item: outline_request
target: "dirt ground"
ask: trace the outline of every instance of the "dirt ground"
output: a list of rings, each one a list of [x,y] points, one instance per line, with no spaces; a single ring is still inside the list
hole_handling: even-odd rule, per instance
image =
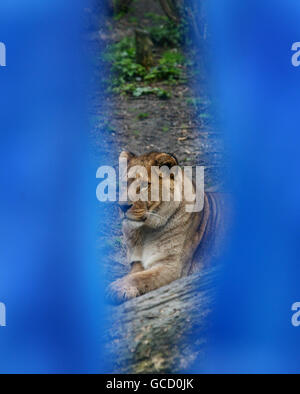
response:
[[[162,100],[153,95],[137,97],[107,94],[105,106],[100,106],[100,101],[103,96],[102,85],[97,89],[97,80],[102,71],[101,66],[95,60],[95,84],[90,104],[91,132],[93,148],[96,157],[102,153],[107,154],[108,160],[107,165],[116,165],[118,161],[118,155],[123,150],[128,150],[137,154],[153,151],[163,151],[175,154],[181,165],[205,165],[205,182],[208,187],[223,183],[224,151],[222,134],[218,130],[213,110],[213,103],[207,90],[197,79],[196,75],[187,75],[187,82],[164,87],[172,92],[172,97],[166,100]],[[132,10],[120,20],[116,21],[111,18],[103,25],[88,32],[88,39],[92,50],[97,51],[97,44],[116,42],[125,36],[133,35],[137,19],[143,27],[150,21],[143,18],[146,12],[162,14],[158,1],[140,0],[135,2]],[[113,209],[115,221],[111,235],[99,228],[99,247],[103,254],[103,242],[112,247],[109,255],[110,277],[115,277],[124,274],[125,257],[120,226],[117,214]],[[108,208],[107,215],[113,214]],[[194,56],[187,51],[186,56]],[[147,113],[146,117],[138,116]]]

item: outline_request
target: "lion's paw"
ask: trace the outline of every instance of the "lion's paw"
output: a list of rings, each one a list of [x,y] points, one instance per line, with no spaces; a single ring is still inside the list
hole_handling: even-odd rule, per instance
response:
[[[120,304],[131,299],[138,297],[140,294],[138,289],[126,281],[122,279],[119,279],[108,286],[106,293],[106,299],[111,303],[116,304]]]

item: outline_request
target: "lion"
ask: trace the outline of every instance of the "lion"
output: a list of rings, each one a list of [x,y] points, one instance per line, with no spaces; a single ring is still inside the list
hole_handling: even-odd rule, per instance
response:
[[[181,201],[175,201],[174,197],[169,201],[162,201],[162,191],[164,187],[162,174],[159,174],[159,189],[158,194],[159,198],[155,201],[151,200],[154,185],[151,176],[151,168],[175,168],[179,166],[178,161],[174,155],[168,153],[152,152],[138,156],[132,153],[124,151],[119,158],[127,160],[128,172],[137,166],[142,166],[146,169],[148,178],[139,180],[138,192],[145,188],[148,196],[146,201],[130,199],[130,193],[127,201],[118,203],[122,216],[122,228],[127,250],[127,257],[130,268],[129,274],[111,283],[107,290],[107,298],[114,303],[121,303],[155,290],[185,276],[198,272],[209,264],[213,257],[218,255],[216,245],[218,236],[216,231],[220,224],[220,212],[222,205],[218,193],[204,193],[203,208],[198,212],[189,212],[186,208],[187,202],[184,196]],[[171,174],[168,186],[174,195],[176,172]],[[129,188],[133,181],[129,178],[128,183]],[[192,189],[194,190],[194,183],[190,180]]]

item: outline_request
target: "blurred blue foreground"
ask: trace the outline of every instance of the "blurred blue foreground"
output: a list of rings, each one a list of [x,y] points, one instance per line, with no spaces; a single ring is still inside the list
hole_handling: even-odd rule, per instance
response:
[[[81,29],[83,3],[78,0],[67,1],[1,0],[0,9],[0,41],[6,44],[7,52],[7,67],[0,67],[0,129],[1,135],[0,152],[0,301],[6,305],[6,327],[0,327],[0,373],[54,373],[97,372],[104,369],[99,340],[101,329],[101,312],[100,275],[93,251],[95,247],[95,167],[89,168],[87,143],[88,135],[85,116],[85,106],[83,86],[85,72],[83,62]]]
[[[218,304],[214,318],[215,326],[210,335],[210,348],[207,372],[238,373],[300,373],[300,329],[292,326],[292,304],[300,300],[300,207],[300,185],[299,181],[300,159],[299,151],[300,139],[298,114],[300,105],[300,69],[292,66],[292,44],[300,40],[300,3],[293,0],[282,1],[260,0],[214,0],[209,2],[208,12],[212,35],[213,92],[219,100],[218,111],[220,115],[231,162],[230,185],[234,195],[235,209],[232,244],[223,261],[223,272],[220,278]]]

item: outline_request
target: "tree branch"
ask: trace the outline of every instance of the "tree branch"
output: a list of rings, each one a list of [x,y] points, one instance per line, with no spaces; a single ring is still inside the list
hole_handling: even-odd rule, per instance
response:
[[[216,275],[215,269],[210,269],[198,274],[183,278],[164,287],[116,307],[110,307],[108,320],[110,329],[106,334],[107,356],[115,360],[113,373],[176,373],[188,369],[195,359],[203,355],[206,339],[205,332],[207,328],[207,318],[211,309],[214,296],[213,285]],[[192,343],[190,339],[192,335],[197,339]]]

